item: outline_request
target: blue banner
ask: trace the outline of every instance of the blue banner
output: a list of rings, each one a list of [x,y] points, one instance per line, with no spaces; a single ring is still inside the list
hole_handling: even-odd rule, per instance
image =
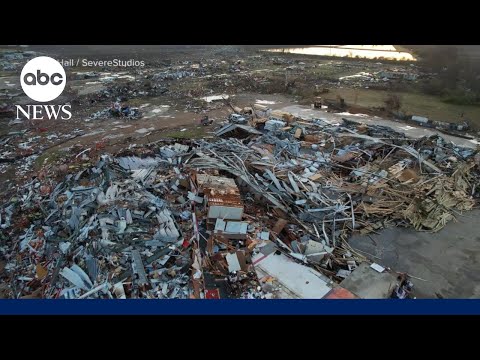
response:
[[[0,300],[0,315],[135,315],[263,315],[388,315],[480,315],[480,300],[467,299],[455,300],[434,299],[398,300],[393,299],[385,300],[224,300],[124,300],[26,300]]]

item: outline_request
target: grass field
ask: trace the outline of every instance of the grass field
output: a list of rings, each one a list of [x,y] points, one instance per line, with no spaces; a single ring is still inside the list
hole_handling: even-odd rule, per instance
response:
[[[183,131],[178,130],[167,132],[163,134],[163,137],[167,138],[184,139],[189,139],[202,138],[208,136],[208,131],[212,131],[212,128],[207,126],[198,126],[194,128],[187,128],[187,130]]]
[[[473,127],[480,129],[480,106],[450,104],[443,102],[441,98],[414,92],[397,92],[401,99],[402,110],[408,114],[428,117],[433,120],[455,122],[459,122],[463,121],[460,117],[463,111],[465,120],[467,118]],[[385,105],[384,100],[389,92],[381,90],[359,89],[343,88],[341,89],[332,89],[328,97],[333,99],[337,95],[342,96],[348,104],[355,104],[356,98],[356,105],[367,107],[380,107]]]

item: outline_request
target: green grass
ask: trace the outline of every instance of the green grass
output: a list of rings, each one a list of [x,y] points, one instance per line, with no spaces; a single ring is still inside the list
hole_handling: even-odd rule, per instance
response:
[[[8,71],[0,70],[0,78],[9,77],[13,77],[19,74],[15,71]]]
[[[149,107],[151,107],[163,105],[170,105],[171,102],[164,96],[158,96],[156,97],[144,97],[132,98],[127,101],[128,104],[133,107],[139,107],[144,104],[150,104]]]
[[[212,131],[212,127],[210,126],[198,126],[200,127],[191,128],[184,131],[180,131],[178,130],[164,133],[164,137],[171,138],[183,139],[202,138],[206,136],[207,134],[208,136],[207,131]]]
[[[401,97],[402,111],[412,115],[424,116],[433,120],[455,122],[462,122],[460,116],[463,112],[465,118],[478,128],[480,128],[480,106],[472,105],[460,105],[447,103],[440,97],[422,94],[417,92],[395,92]],[[385,105],[384,100],[389,92],[382,90],[358,89],[343,89],[334,89],[328,94],[327,98],[335,99],[337,94],[343,97],[348,104],[355,104],[355,96],[357,99],[356,105],[367,107],[381,107]]]
[[[312,75],[321,78],[336,78],[336,79],[341,77],[348,76],[356,74],[361,71],[369,71],[368,64],[366,64],[365,68],[361,69],[357,67],[344,67],[334,66],[338,63],[331,64],[328,62],[324,62],[326,63],[319,64],[314,68],[306,68],[304,72],[310,76]]]
[[[47,150],[35,160],[35,166],[36,168],[40,168],[46,165],[57,161],[63,158],[65,158],[66,152],[59,150]]]

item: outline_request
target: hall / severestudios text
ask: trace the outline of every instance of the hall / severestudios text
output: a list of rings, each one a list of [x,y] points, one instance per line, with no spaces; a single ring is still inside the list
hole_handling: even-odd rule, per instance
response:
[[[141,67],[145,66],[145,61],[132,59],[126,60],[119,59],[107,60],[99,60],[77,59],[59,59],[60,64],[65,67],[76,67],[80,66],[85,67]]]

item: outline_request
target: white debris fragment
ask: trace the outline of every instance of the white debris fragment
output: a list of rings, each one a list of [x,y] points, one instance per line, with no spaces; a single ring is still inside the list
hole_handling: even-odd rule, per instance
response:
[[[380,265],[376,263],[373,263],[369,266],[373,269],[380,273],[381,273],[386,269]]]
[[[66,254],[71,245],[71,243],[69,242],[60,242],[59,245],[59,249],[63,252],[61,253]]]

